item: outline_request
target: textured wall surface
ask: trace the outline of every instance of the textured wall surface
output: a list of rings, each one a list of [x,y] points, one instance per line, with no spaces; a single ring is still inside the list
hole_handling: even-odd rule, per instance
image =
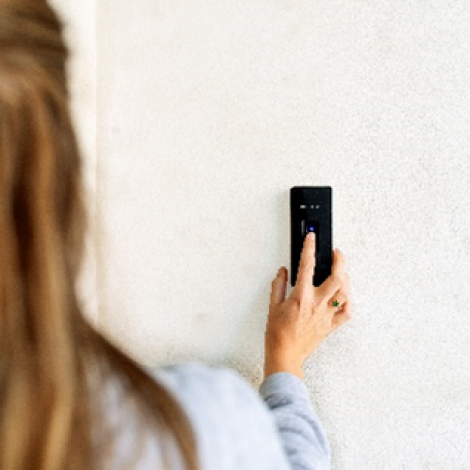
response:
[[[99,289],[102,306],[98,319],[100,326],[143,363],[152,364],[195,359],[236,368],[255,385],[261,380],[264,330],[271,281],[280,265],[289,266],[289,187],[296,185],[331,185],[334,190],[334,244],[344,251],[351,282],[354,319],[324,342],[307,364],[307,383],[332,445],[334,470],[470,470],[470,241],[468,207],[470,202],[470,2],[462,0],[365,1],[311,0],[134,0],[130,2],[100,0],[97,12],[97,202],[100,213]]]

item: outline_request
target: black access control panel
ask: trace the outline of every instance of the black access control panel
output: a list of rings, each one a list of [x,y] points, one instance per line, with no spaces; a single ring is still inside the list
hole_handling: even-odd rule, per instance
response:
[[[314,286],[319,286],[331,275],[332,259],[333,255],[332,250],[332,188],[328,186],[320,187],[292,187],[290,191],[291,237],[291,285],[295,286],[299,264],[303,247],[304,240],[307,234],[312,231],[316,233],[316,264],[315,273],[312,278],[312,282]]]

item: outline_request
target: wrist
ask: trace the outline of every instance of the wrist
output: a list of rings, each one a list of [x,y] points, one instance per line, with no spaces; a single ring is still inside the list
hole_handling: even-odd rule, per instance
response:
[[[303,371],[302,364],[297,361],[295,361],[284,359],[275,359],[266,357],[264,367],[264,377],[265,379],[269,376],[275,373],[281,372],[285,372],[290,373],[297,376],[302,380],[304,380],[304,376]]]

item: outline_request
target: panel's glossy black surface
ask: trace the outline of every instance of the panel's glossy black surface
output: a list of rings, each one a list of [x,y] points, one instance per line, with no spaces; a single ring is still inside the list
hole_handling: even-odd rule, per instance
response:
[[[332,187],[293,187],[290,191],[291,233],[291,285],[294,286],[296,282],[299,263],[305,237],[309,231],[315,231],[316,235],[316,263],[315,274],[312,279],[313,285],[318,286],[331,274],[332,258]]]

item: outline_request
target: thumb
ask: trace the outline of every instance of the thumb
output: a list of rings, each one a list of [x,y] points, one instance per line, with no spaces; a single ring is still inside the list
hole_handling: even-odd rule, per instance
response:
[[[273,280],[272,285],[271,293],[270,308],[274,308],[284,302],[286,296],[287,280],[287,270],[285,267],[281,267],[278,271],[276,278]]]

